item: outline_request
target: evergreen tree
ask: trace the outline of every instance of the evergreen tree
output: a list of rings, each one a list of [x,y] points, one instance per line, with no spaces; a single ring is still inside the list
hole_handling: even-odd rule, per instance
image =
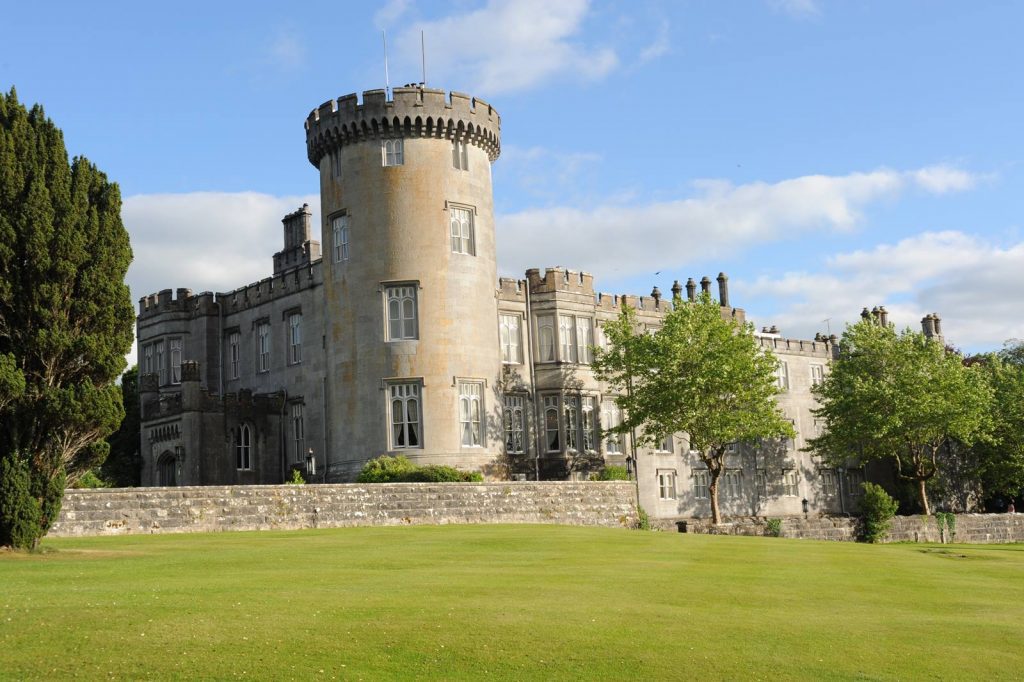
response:
[[[59,510],[64,485],[102,462],[109,448],[103,439],[115,429],[124,416],[120,390],[113,382],[125,366],[124,356],[132,342],[134,312],[124,277],[131,260],[129,240],[120,218],[121,199],[118,187],[84,157],[69,162],[61,132],[37,104],[30,111],[18,101],[14,88],[0,98],[0,455],[7,473],[0,482],[0,498],[16,497],[14,488],[22,491],[27,467],[29,496],[40,513],[29,536],[11,533],[12,518],[24,518],[20,511],[0,514],[0,542],[33,547],[53,522]]]
[[[121,392],[125,413],[125,417],[117,431],[107,439],[110,451],[99,473],[103,481],[115,487],[132,487],[139,486],[141,482],[141,458],[139,453],[140,433],[140,412],[138,392],[138,366],[133,366],[121,376]]]
[[[723,317],[720,305],[704,293],[696,302],[684,302],[676,296],[660,330],[650,335],[637,330],[634,311],[626,305],[619,319],[604,328],[610,347],[607,351],[597,350],[594,366],[598,377],[621,395],[615,399],[625,413],[623,424],[614,430],[625,434],[642,429],[641,443],[657,443],[673,433],[687,433],[691,449],[697,452],[709,471],[709,493],[713,524],[721,521],[718,499],[719,480],[725,470],[727,450],[731,444],[780,437],[796,437],[792,425],[785,419],[774,399],[778,391],[775,374],[778,362],[770,351],[761,348],[750,324],[742,325]]]

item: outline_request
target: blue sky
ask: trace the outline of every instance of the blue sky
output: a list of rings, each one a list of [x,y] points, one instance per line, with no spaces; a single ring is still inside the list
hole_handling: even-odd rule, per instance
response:
[[[591,271],[600,291],[647,294],[654,284],[666,292],[674,279],[729,273],[733,302],[759,325],[777,324],[786,335],[806,337],[855,319],[862,306],[885,304],[898,325],[916,326],[925,313],[938,311],[949,340],[971,351],[997,348],[1008,338],[1024,337],[1024,236],[1021,232],[1024,87],[1023,5],[1017,3],[764,1],[720,2],[481,0],[442,3],[393,0],[381,3],[303,2],[301,10],[276,3],[51,3],[44,6],[1,1],[0,88],[16,87],[23,102],[40,102],[63,130],[70,153],[88,156],[121,185],[136,259],[128,276],[135,298],[166,287],[226,290],[269,275],[282,216],[306,200],[316,206],[317,176],[305,157],[303,119],[321,101],[385,84],[380,30],[387,28],[392,86],[420,80],[419,31],[426,31],[428,85],[467,92],[493,103],[502,115],[503,151],[493,170],[500,270],[520,277],[525,268],[558,265]]]

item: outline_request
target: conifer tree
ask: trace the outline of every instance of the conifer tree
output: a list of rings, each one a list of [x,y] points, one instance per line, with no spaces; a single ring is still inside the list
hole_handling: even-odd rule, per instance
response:
[[[65,484],[102,462],[108,450],[104,438],[116,429],[124,415],[120,389],[113,383],[125,366],[124,356],[132,342],[134,312],[124,277],[132,258],[128,235],[120,219],[121,200],[118,186],[82,156],[69,162],[62,133],[37,104],[30,110],[20,103],[13,89],[0,97],[0,457],[3,461],[0,497],[7,501],[0,513],[0,544],[34,547],[56,518]],[[13,499],[26,500],[31,509],[9,509]],[[33,519],[31,532],[24,532],[25,519]]]

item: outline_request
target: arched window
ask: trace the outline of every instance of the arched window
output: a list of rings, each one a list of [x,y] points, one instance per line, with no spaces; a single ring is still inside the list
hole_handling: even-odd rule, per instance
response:
[[[234,438],[236,454],[236,468],[240,470],[251,470],[251,432],[250,428],[247,424],[243,424],[235,428]]]

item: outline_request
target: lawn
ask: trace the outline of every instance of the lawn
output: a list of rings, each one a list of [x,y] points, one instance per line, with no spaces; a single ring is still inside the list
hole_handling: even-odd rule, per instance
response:
[[[422,526],[285,532],[202,534],[47,540],[40,555],[0,553],[0,678],[172,678],[375,679],[404,677],[522,679],[566,678],[641,679],[1012,679],[1024,673],[1024,546],[861,545],[766,538],[723,537],[548,526]]]

